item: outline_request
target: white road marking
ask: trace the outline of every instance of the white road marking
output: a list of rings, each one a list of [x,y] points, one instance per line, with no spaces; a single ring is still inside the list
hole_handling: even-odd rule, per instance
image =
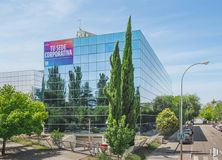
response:
[[[204,155],[203,160],[209,160],[208,157],[205,156]]]
[[[193,159],[194,160],[199,160],[198,156],[194,156]]]

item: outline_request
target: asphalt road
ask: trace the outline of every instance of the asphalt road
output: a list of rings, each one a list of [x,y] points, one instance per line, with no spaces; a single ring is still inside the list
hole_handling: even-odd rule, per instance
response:
[[[217,131],[217,130],[210,125],[198,125],[194,126],[194,133],[193,140],[194,140],[193,144],[185,144],[183,145],[183,149],[184,153],[189,154],[191,153],[192,160],[222,160],[222,132]],[[178,147],[177,152],[179,148],[180,147]],[[214,156],[213,154],[214,151]]]

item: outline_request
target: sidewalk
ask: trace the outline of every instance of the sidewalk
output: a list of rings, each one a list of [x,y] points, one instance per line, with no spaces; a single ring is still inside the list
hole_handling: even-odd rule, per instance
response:
[[[167,143],[166,144],[162,144],[154,151],[149,155],[146,158],[146,160],[178,160],[179,158],[179,151],[178,153],[177,149],[179,146],[179,144],[177,140],[177,132],[175,132],[169,139]],[[183,156],[183,160],[190,160],[190,155],[188,154]]]

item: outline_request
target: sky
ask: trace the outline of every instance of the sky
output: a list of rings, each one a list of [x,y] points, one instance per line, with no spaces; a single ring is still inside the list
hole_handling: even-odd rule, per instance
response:
[[[191,64],[207,60],[211,61],[209,65],[199,65],[192,68],[186,75],[184,81],[184,94],[197,94],[203,104],[213,100],[222,100],[222,8],[222,1],[218,0],[211,1],[209,0],[188,0],[184,1],[176,0],[114,0],[110,1],[98,0],[40,0],[36,1],[32,0],[0,0],[0,72],[7,71],[35,69],[43,69],[43,45],[44,41],[62,39],[75,37],[79,26],[83,29],[96,34],[100,34],[125,31],[129,15],[132,15],[132,28],[141,30],[171,77],[172,81],[172,86],[174,95],[180,94],[180,82],[182,74],[187,67]]]

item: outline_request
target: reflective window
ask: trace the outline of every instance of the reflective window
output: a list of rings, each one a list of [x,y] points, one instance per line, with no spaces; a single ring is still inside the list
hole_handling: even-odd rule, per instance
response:
[[[96,54],[89,54],[89,62],[96,62]]]
[[[90,50],[87,52],[92,53],[96,53],[96,45],[90,45],[88,49]]]
[[[106,52],[110,52],[114,51],[114,46],[115,48],[114,43],[108,43],[106,44],[105,45],[105,50]]]
[[[102,53],[100,52],[105,52],[105,44],[100,44],[98,45],[97,46],[97,52]]]

